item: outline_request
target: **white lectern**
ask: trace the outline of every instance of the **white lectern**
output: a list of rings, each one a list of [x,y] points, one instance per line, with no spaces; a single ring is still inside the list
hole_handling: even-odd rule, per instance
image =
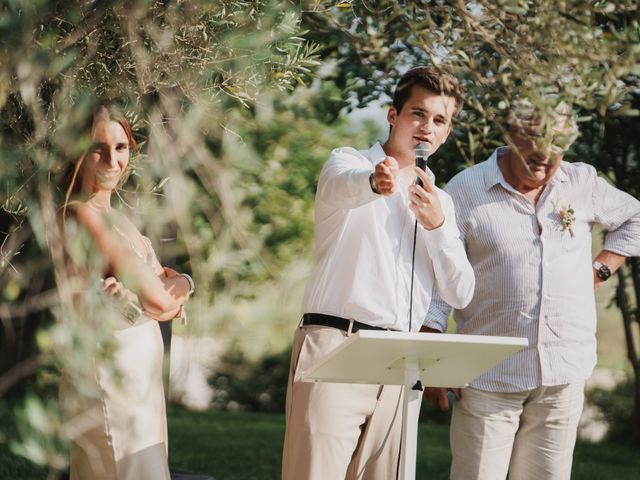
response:
[[[327,355],[307,372],[301,372],[303,381],[312,382],[356,383],[394,385],[404,385],[400,471],[400,478],[404,480],[415,480],[418,417],[420,409],[422,390],[413,388],[419,380],[423,386],[446,387],[462,387],[509,356],[527,346],[528,342],[526,338],[449,334],[393,332],[389,331],[360,330]]]

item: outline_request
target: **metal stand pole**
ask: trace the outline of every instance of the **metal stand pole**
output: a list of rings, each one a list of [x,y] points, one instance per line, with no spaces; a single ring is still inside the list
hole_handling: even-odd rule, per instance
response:
[[[416,474],[416,458],[418,426],[418,421],[421,403],[422,391],[422,387],[414,388],[419,381],[419,368],[417,360],[405,359],[404,386],[401,451],[399,479],[404,480],[415,480]]]

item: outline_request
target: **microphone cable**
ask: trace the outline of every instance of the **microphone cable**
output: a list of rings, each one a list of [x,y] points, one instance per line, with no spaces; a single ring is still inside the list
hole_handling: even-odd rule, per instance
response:
[[[415,258],[417,238],[418,221],[416,216],[414,223],[411,270],[409,309],[409,333],[412,333],[413,292],[415,268]],[[424,171],[426,167],[427,160],[431,152],[431,146],[425,142],[421,142],[413,148],[416,155],[416,165]],[[402,456],[402,442],[400,442],[399,454],[397,463],[396,474],[395,476],[397,480],[399,479],[400,464]],[[417,387],[422,390],[421,382],[419,380],[413,388],[414,390]],[[419,176],[416,180],[416,185],[422,186],[422,182]],[[404,392],[405,396],[408,392]]]
[[[415,257],[417,237],[417,233],[418,223],[417,218],[414,222],[414,230],[413,235],[412,254],[411,273],[410,290],[410,297],[409,320],[409,333],[413,332],[412,331],[412,317],[413,295],[414,276],[415,268]]]

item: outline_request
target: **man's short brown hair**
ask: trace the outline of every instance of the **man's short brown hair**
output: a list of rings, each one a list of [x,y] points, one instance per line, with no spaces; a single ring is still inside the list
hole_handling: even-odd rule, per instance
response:
[[[464,93],[457,79],[451,75],[434,67],[416,67],[406,72],[400,79],[396,87],[393,98],[393,107],[399,112],[410,97],[413,86],[417,85],[437,94],[440,94],[452,97],[455,101],[455,108],[452,117],[455,117],[462,109],[464,101]]]

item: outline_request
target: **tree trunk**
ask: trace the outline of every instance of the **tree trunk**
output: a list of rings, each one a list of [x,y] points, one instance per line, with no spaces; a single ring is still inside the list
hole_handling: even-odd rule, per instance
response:
[[[618,272],[618,284],[616,290],[616,302],[622,314],[627,350],[627,356],[632,366],[634,373],[634,404],[632,420],[632,433],[634,442],[640,443],[640,361],[638,357],[638,348],[634,337],[632,324],[640,318],[638,314],[638,293],[640,286],[640,279],[638,275],[638,263],[636,258],[630,259],[631,269],[631,278],[636,296],[636,311],[634,312],[631,307],[627,290],[627,276],[625,276],[625,266],[621,267]]]

